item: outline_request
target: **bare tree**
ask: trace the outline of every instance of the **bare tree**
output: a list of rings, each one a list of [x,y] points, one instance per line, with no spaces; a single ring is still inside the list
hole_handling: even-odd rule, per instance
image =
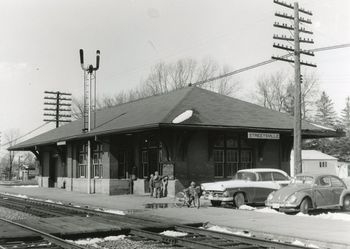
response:
[[[171,88],[173,89],[177,89],[182,88],[186,86],[191,82],[193,82],[196,72],[197,67],[197,63],[195,60],[191,59],[180,59],[176,63],[168,65],[169,71],[169,75],[171,79]]]
[[[141,81],[139,86],[126,92],[120,92],[113,96],[104,96],[97,101],[99,109],[106,108],[123,103],[138,99],[165,93],[175,89],[179,89],[187,86],[191,83],[206,80],[213,77],[230,72],[232,70],[226,65],[220,67],[219,64],[212,59],[206,58],[199,63],[193,59],[187,58],[189,59],[181,59],[173,63],[167,63],[161,62],[153,66],[149,74],[145,79]],[[201,87],[212,90],[225,95],[234,95],[240,90],[239,82],[231,77],[227,77],[202,85]],[[83,112],[83,98],[79,99],[73,97],[73,116],[77,118],[81,117]]]
[[[14,146],[17,142],[17,140],[19,136],[19,130],[17,129],[11,129],[4,133],[5,144],[9,147]],[[7,164],[8,172],[8,179],[11,180],[12,178],[12,171],[13,163],[16,153],[15,151],[10,151],[12,150],[8,151],[8,166]]]
[[[215,89],[211,89],[223,95],[231,96],[235,96],[241,90],[241,86],[239,81],[235,78],[229,77],[225,77],[215,81],[213,81],[215,82],[211,85],[215,87],[213,88]],[[220,73],[220,75],[224,75],[234,70],[227,65],[224,65],[221,70]]]
[[[78,119],[78,118],[82,117],[84,109],[84,101],[83,97],[79,98],[73,97],[72,100],[72,112],[71,114],[73,119]]]
[[[167,92],[170,90],[169,81],[169,66],[162,62],[160,62],[151,68],[151,72],[150,73],[146,79],[143,84],[147,87],[143,90],[147,92],[146,96],[147,95],[151,95],[150,96],[156,95]]]
[[[255,95],[259,104],[267,108],[279,111],[283,111],[283,110],[287,95],[288,82],[287,81],[287,76],[284,72],[280,71],[268,76],[262,76],[257,82],[257,91]]]
[[[317,76],[313,73],[310,74],[304,73],[302,82],[301,87],[301,100],[302,118],[308,120],[312,119],[313,115],[316,110],[315,105],[320,92],[318,80]],[[285,105],[284,107],[285,111],[293,115],[294,111],[294,82],[289,79],[289,84],[287,88]]]
[[[26,152],[25,154],[24,152],[22,156],[23,160],[23,164],[32,165],[36,164],[35,163],[35,159],[36,160],[33,153],[31,152]]]
[[[219,65],[213,59],[209,58],[206,58],[201,61],[201,62],[196,73],[196,77],[197,81],[203,81],[213,77],[214,76],[218,73],[219,69]],[[209,84],[213,84],[211,81]]]
[[[294,111],[294,81],[290,79],[286,73],[280,71],[273,74],[267,77],[263,75],[257,82],[257,89],[254,98],[257,99],[257,103],[267,108],[279,111],[286,112],[293,115]],[[303,119],[310,119],[312,116],[312,111],[314,111],[315,102],[319,92],[318,80],[315,74],[310,74],[304,73],[303,82],[301,86],[302,90],[301,96],[302,116]]]

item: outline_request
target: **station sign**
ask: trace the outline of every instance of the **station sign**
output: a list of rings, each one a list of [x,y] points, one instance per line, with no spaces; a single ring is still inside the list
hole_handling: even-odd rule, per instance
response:
[[[58,143],[57,141],[57,146],[62,146],[66,145],[66,141],[59,141]]]
[[[248,139],[269,139],[276,140],[280,139],[280,134],[278,133],[262,133],[252,132],[248,132]]]

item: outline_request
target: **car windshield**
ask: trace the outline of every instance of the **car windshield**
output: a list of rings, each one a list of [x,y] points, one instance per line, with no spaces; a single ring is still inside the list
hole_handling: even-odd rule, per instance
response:
[[[233,179],[240,180],[256,181],[256,175],[254,173],[250,172],[238,172],[234,177]]]
[[[311,176],[307,176],[301,175],[303,176],[297,176],[292,180],[292,184],[313,184],[314,180],[315,179]]]

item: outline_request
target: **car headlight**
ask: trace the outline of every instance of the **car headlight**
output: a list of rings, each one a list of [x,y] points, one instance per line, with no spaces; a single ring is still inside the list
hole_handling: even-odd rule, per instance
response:
[[[286,203],[290,204],[295,202],[297,199],[297,198],[294,194],[290,196],[286,199]]]
[[[229,193],[230,192],[226,191],[223,193],[223,197],[229,197]]]
[[[267,201],[271,201],[273,198],[275,191],[274,191],[270,193],[267,198]]]

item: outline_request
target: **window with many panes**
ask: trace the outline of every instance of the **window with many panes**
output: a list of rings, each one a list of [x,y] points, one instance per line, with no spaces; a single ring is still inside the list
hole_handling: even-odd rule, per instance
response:
[[[238,137],[230,136],[219,135],[215,137],[213,144],[214,148],[213,152],[214,170],[214,176],[218,178],[228,177],[233,176],[237,171],[239,166],[239,162]]]
[[[102,178],[103,176],[103,167],[102,160],[103,152],[103,148],[102,144],[98,143],[94,143],[93,145],[92,156],[92,178]]]
[[[240,169],[243,169],[252,168],[252,151],[250,150],[241,150],[241,160]]]
[[[158,171],[160,175],[161,174],[162,174],[161,164],[162,158],[162,145],[160,142],[158,137],[154,135],[150,134],[149,135],[145,135],[143,139],[139,142],[141,142],[141,166],[139,172],[139,173],[141,177],[147,178],[156,171]]]
[[[238,170],[252,167],[252,152],[248,143],[247,139],[239,139],[239,136],[231,135],[215,134],[212,139],[213,147],[214,174],[215,178],[231,177],[235,175]]]
[[[118,178],[122,179],[127,178],[127,171],[129,171],[130,161],[129,163],[130,157],[130,151],[126,150],[122,150],[124,151],[120,151],[117,153],[118,167]]]
[[[238,171],[239,165],[239,159],[238,150],[231,149],[227,149],[226,152],[226,176],[234,176],[237,171]]]
[[[78,163],[77,168],[77,178],[86,178],[87,176],[87,145],[85,144],[81,144],[79,147]]]
[[[92,145],[91,156],[92,160],[91,171],[91,177],[94,178],[102,178],[103,176],[103,166],[102,161],[103,149],[102,144],[98,143],[93,143]],[[87,144],[82,144],[80,145],[79,146],[78,158],[77,173],[77,178],[87,178],[87,162],[88,148]]]
[[[214,152],[214,173],[215,177],[224,177],[224,150],[215,149]]]

